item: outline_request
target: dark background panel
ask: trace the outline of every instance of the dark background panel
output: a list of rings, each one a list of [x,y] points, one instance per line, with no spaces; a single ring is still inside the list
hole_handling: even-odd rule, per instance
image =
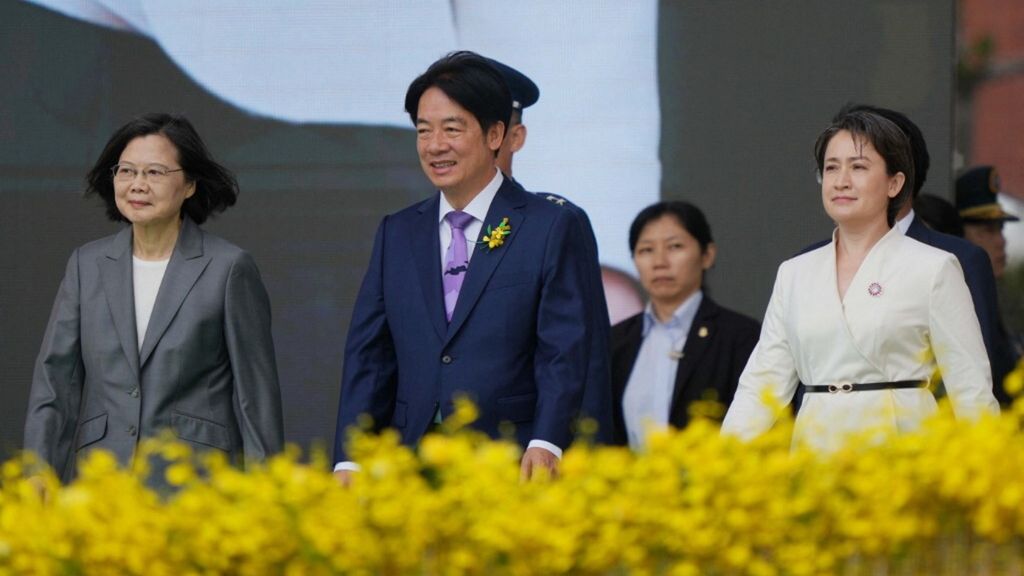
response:
[[[218,160],[237,172],[243,192],[238,204],[205,227],[249,250],[257,259],[273,304],[275,340],[284,398],[287,439],[303,445],[332,440],[345,331],[379,218],[431,193],[416,163],[412,131],[370,127],[291,124],[249,116],[200,89],[147,39],[94,26],[23,2],[0,0],[0,192],[4,201],[0,217],[0,458],[18,449],[34,359],[67,257],[76,245],[118,231],[118,225],[106,221],[97,199],[82,199],[83,177],[112,131],[134,115],[157,109],[190,116]],[[662,1],[659,18],[659,70],[662,123],[663,197],[689,199],[706,210],[719,245],[719,262],[709,280],[716,299],[760,318],[779,262],[807,243],[830,233],[813,176],[812,143],[837,108],[848,100],[869,101],[902,109],[921,124],[932,150],[934,167],[927,190],[948,195],[951,132],[953,1],[869,1],[850,6],[839,1],[722,2]]]
[[[778,264],[811,242],[830,237],[832,226],[823,209],[815,174],[812,144],[837,110],[846,102],[865,102],[901,110],[921,126],[932,154],[932,167],[924,191],[950,197],[952,129],[954,13],[953,2],[801,0],[759,2],[727,1],[668,1],[660,3],[659,58],[662,123],[662,198],[691,200],[705,210],[718,246],[718,261],[707,282],[718,301],[760,319],[767,303]]]

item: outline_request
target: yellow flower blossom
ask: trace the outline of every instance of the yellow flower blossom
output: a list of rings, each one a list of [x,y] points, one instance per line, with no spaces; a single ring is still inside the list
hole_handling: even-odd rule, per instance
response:
[[[314,453],[306,462],[294,447],[260,465],[239,470],[218,452],[198,452],[165,438],[139,451],[168,461],[167,477],[178,491],[160,496],[147,488],[138,470],[120,470],[111,454],[95,451],[80,465],[78,478],[66,487],[27,455],[0,465],[0,574],[499,574],[744,574],[751,575],[1019,573],[1024,565],[1020,543],[1024,536],[1024,420],[1020,411],[971,421],[956,421],[947,403],[917,432],[880,438],[871,432],[851,437],[845,447],[825,455],[790,446],[791,419],[784,414],[773,430],[748,444],[719,434],[714,409],[697,412],[687,429],[655,432],[643,454],[581,442],[566,450],[556,478],[543,482],[519,482],[520,446],[508,441],[493,441],[467,427],[478,415],[472,404],[460,399],[441,434],[429,434],[415,451],[401,444],[398,433],[354,434],[349,451],[364,467],[350,488],[342,489],[332,477],[327,456]]]
[[[498,226],[494,227],[488,226],[485,235],[481,238],[481,243],[485,244],[490,250],[503,245],[505,237],[511,233],[511,228],[508,222],[508,218],[504,217]]]

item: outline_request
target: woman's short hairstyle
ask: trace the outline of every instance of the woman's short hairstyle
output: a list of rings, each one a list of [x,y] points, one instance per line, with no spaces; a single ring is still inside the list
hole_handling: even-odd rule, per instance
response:
[[[667,215],[676,219],[682,228],[697,240],[702,254],[706,251],[709,245],[714,242],[710,227],[703,212],[693,204],[683,201],[663,201],[648,206],[642,210],[635,218],[630,227],[629,234],[629,245],[630,253],[634,254],[640,235],[648,224]]]
[[[886,171],[890,177],[902,172],[906,180],[897,196],[889,200],[887,211],[887,221],[890,227],[895,223],[895,217],[902,207],[911,197],[914,188],[915,176],[913,156],[909,138],[895,123],[876,113],[861,108],[840,113],[826,129],[819,136],[814,147],[814,151],[819,179],[823,173],[825,155],[828,144],[835,135],[844,130],[851,133],[858,144],[870,143],[886,163]]]
[[[218,213],[235,204],[239,191],[237,180],[231,172],[214,160],[193,126],[184,116],[162,113],[150,113],[135,118],[117,130],[106,144],[99,157],[87,175],[87,195],[94,194],[102,198],[106,206],[107,215],[111,220],[128,222],[117,207],[114,195],[112,169],[129,143],[136,138],[157,134],[166,137],[176,148],[180,166],[186,179],[195,183],[195,193],[183,203],[182,212],[197,223],[203,223],[209,216]]]

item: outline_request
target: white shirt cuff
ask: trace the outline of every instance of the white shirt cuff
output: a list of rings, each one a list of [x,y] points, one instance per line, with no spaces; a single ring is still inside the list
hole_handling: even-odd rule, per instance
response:
[[[528,448],[541,448],[550,452],[560,460],[563,454],[562,449],[555,445],[544,440],[534,439],[529,442]],[[334,470],[335,472],[344,470],[357,472],[362,470],[360,465],[354,462],[348,461],[335,463]]]
[[[563,453],[562,449],[555,445],[546,441],[537,439],[533,439],[528,443],[528,448],[541,448],[550,452],[560,460],[561,460]]]

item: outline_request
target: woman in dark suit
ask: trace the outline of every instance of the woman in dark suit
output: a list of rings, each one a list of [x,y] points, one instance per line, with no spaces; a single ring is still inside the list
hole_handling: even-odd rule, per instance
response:
[[[253,258],[234,245],[199,228],[200,222],[234,204],[239,190],[234,175],[214,161],[191,124],[184,117],[150,113],[129,122],[113,135],[88,175],[88,192],[104,200],[108,218],[128,224],[119,233],[81,246],[71,256],[50,317],[34,372],[25,429],[25,449],[36,453],[67,482],[76,475],[76,461],[91,449],[109,449],[123,466],[133,463],[139,441],[167,429],[196,449],[220,449],[236,463],[259,461],[283,448],[282,408],[271,331],[269,300]],[[164,484],[158,473],[150,478],[152,485]]]
[[[714,264],[716,252],[710,228],[703,213],[695,205],[679,201],[655,203],[641,211],[630,226],[629,245],[641,283],[650,299],[644,311],[612,327],[612,374],[616,427],[620,431],[619,444],[629,444],[634,450],[643,448],[648,427],[684,427],[689,421],[689,405],[696,400],[714,400],[728,406],[736,389],[738,379],[759,337],[759,322],[720,306],[703,292],[704,274]]]

